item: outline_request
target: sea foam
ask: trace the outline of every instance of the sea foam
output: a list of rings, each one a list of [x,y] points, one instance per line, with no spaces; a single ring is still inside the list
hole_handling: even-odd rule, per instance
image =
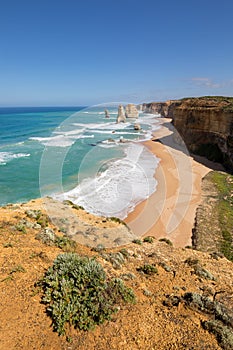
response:
[[[70,132],[70,134],[66,133],[61,133],[61,135],[54,136],[50,137],[31,137],[30,140],[39,142],[45,146],[50,147],[69,147],[73,145],[76,141],[76,140],[86,138],[94,138],[94,135],[81,135],[76,132],[77,133],[74,133]]]
[[[130,143],[125,149],[125,157],[114,161],[110,161],[107,165],[105,164],[106,169],[102,172],[98,168],[95,176],[81,181],[78,186],[71,190],[62,194],[55,194],[54,198],[61,200],[67,199],[79,205],[81,205],[88,211],[96,215],[111,217],[115,216],[123,219],[133,210],[138,203],[147,198],[156,190],[157,182],[154,177],[155,170],[160,160],[152,154],[145,146],[135,143]]]
[[[31,154],[21,153],[4,152],[0,152],[0,165],[5,165],[10,161],[12,161],[14,159],[26,157],[29,157],[30,155]]]

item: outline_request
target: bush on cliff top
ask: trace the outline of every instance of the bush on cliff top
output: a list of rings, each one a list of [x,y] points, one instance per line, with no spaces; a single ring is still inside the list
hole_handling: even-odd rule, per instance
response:
[[[122,302],[135,302],[135,297],[133,291],[129,288],[125,286],[123,281],[116,278],[109,281],[106,279],[106,275],[101,265],[94,258],[81,257],[74,253],[66,253],[58,255],[53,264],[47,271],[41,283],[44,293],[42,298],[42,302],[47,305],[47,312],[52,319],[53,328],[61,335],[66,333],[66,325],[72,325],[76,328],[86,330],[92,329],[96,324],[100,324],[111,318],[111,314],[117,311],[116,305]]]

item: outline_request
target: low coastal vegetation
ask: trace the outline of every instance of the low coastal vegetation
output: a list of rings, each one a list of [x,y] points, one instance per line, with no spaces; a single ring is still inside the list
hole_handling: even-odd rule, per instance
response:
[[[158,273],[158,269],[156,268],[157,267],[151,264],[145,264],[137,268],[137,271],[140,272],[141,272],[147,275],[151,275],[156,274]]]
[[[229,174],[217,172],[213,172],[211,175],[211,178],[218,191],[218,201],[217,205],[218,217],[222,235],[222,239],[220,243],[220,250],[224,255],[227,258],[233,262],[233,176]]]
[[[189,258],[184,262],[186,263],[193,268],[193,269],[192,273],[195,274],[200,277],[209,280],[216,280],[216,279],[209,271],[202,267],[198,259]]]
[[[233,315],[231,310],[221,303],[211,299],[209,297],[202,295],[198,293],[190,292],[186,292],[182,296],[171,294],[166,296],[163,302],[164,306],[171,308],[174,307],[178,307],[182,303],[188,308],[192,310],[197,311],[205,315],[210,315],[210,320],[201,320],[201,326],[209,332],[214,334],[221,348],[225,350],[229,350],[233,348],[233,334],[232,330],[233,324]]]
[[[187,97],[177,101],[193,101],[194,104],[201,103],[202,105],[202,107],[208,108],[210,107],[210,103],[212,103],[215,107],[219,105],[219,108],[230,112],[233,112],[233,97],[219,96],[203,96],[199,97]]]
[[[219,96],[204,96],[203,99],[209,100],[216,101],[216,103],[222,103],[222,109],[231,112],[233,112],[233,97]]]
[[[85,349],[93,349],[97,347],[103,349],[123,347],[127,350],[134,347],[150,349],[155,344],[158,349],[171,349],[175,341],[181,350],[194,347],[198,349],[204,348],[217,349],[217,341],[224,350],[232,349],[232,318],[230,302],[231,293],[230,262],[219,257],[217,262],[212,255],[186,249],[176,250],[166,238],[160,242],[151,236],[142,237],[141,244],[132,243],[122,247],[109,248],[99,245],[95,248],[85,247],[77,243],[72,244],[70,238],[61,234],[60,229],[49,222],[47,227],[41,227],[37,222],[36,213],[28,213],[35,217],[31,218],[22,210],[13,214],[11,219],[0,222],[0,236],[2,251],[0,258],[2,266],[0,279],[1,287],[0,294],[4,303],[1,319],[2,324],[12,318],[12,311],[17,319],[17,328],[13,322],[11,330],[6,327],[7,335],[11,334],[11,349],[17,344],[26,344],[25,349],[33,347],[42,348],[44,343],[47,348],[66,349],[70,348]],[[18,222],[26,228],[26,233],[16,228]],[[178,335],[182,335],[182,339],[177,342]],[[28,329],[25,333],[25,323]],[[46,335],[41,340],[41,334]]]
[[[142,240],[138,239],[134,239],[132,242],[132,243],[140,245],[142,245]]]
[[[39,233],[36,234],[35,239],[39,240],[43,243],[49,246],[56,246],[67,252],[70,251],[74,251],[76,247],[76,242],[70,239],[69,237],[65,236],[57,236],[51,228],[47,228],[45,229]]]
[[[153,243],[153,242],[155,238],[152,236],[146,236],[145,238],[144,236],[143,242],[149,243]]]
[[[232,262],[233,260],[233,176],[227,173],[212,171],[204,179],[203,184],[204,190],[207,194],[204,199],[202,204],[199,207],[197,213],[195,227],[193,233],[193,246],[195,249],[209,251],[213,254],[214,252],[216,257],[223,255]]]
[[[121,279],[117,278],[107,279],[106,274],[102,266],[94,258],[82,257],[74,253],[67,253],[58,255],[52,266],[48,269],[40,283],[43,290],[42,302],[47,306],[46,309],[48,314],[52,320],[54,330],[60,335],[65,335],[67,326],[72,326],[81,330],[86,330],[93,329],[95,325],[101,324],[106,320],[110,320],[113,313],[117,312],[117,307],[123,302],[135,303],[135,296],[132,289],[128,288]]]
[[[112,221],[117,223],[120,224],[127,226],[127,225],[124,221],[119,218],[115,217],[110,217],[106,219],[108,220],[106,221]]]
[[[171,242],[172,241],[166,238],[162,238],[158,240],[161,242],[164,242],[169,245],[172,246],[173,246],[173,243]]]

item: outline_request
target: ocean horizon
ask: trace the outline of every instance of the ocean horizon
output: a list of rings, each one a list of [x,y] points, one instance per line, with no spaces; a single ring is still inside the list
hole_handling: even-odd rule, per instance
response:
[[[87,107],[80,106],[74,107],[0,107],[0,205],[23,202],[43,196],[51,196],[59,200],[67,199],[82,206],[88,211],[96,215],[124,217],[140,202],[150,196],[156,189],[157,183],[154,177],[155,170],[158,165],[159,160],[143,145],[143,141],[151,139],[153,130],[159,129],[158,121],[159,115],[153,115],[140,113],[137,120],[129,118],[125,123],[116,124],[117,110],[116,104]],[[134,122],[141,124],[141,130],[134,130]],[[105,108],[109,110],[109,118],[105,118]]]

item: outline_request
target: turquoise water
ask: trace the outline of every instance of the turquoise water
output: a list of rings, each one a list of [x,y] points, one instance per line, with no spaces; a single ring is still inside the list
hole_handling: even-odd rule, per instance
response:
[[[134,120],[130,120],[126,123],[116,124],[117,106],[112,105],[107,107],[110,113],[110,118],[105,118],[104,110],[107,106],[97,106],[89,108],[78,107],[46,108],[0,108],[0,205],[26,201],[46,195],[51,195],[59,199],[70,199],[76,203],[83,205],[87,210],[100,215],[113,215],[123,217],[140,201],[147,197],[156,187],[156,183],[152,175],[159,161],[142,145],[142,141],[150,138],[152,130],[157,128],[156,116],[140,114],[139,121],[143,130],[139,131],[134,130]],[[123,198],[120,193],[124,193]]]
[[[50,136],[55,127],[77,110],[82,109],[79,107],[75,109],[51,108],[0,108],[0,198],[0,205],[11,203],[26,201],[30,199],[40,197],[39,180],[39,170],[41,157],[44,150],[44,146],[37,142],[33,142],[30,138],[39,136],[43,137]]]

